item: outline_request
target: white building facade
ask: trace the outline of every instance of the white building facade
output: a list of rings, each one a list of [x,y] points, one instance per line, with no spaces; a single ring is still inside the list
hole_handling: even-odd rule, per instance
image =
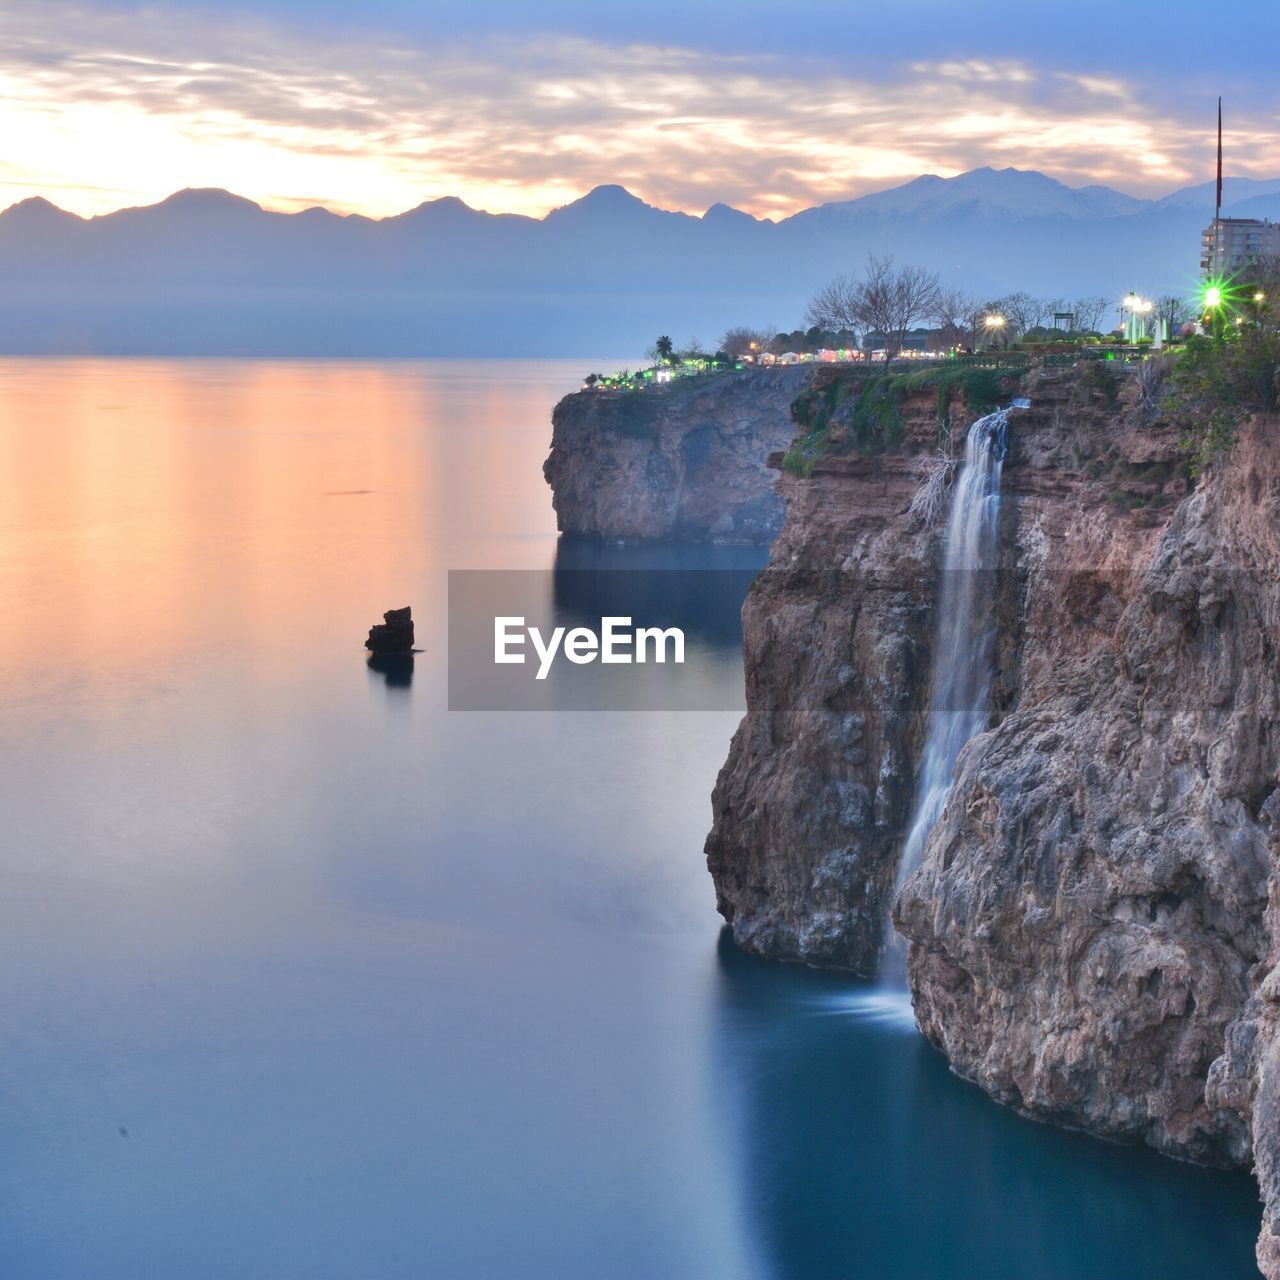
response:
[[[1205,279],[1219,279],[1235,272],[1246,262],[1261,256],[1280,256],[1280,224],[1262,219],[1218,218],[1202,233],[1201,270]]]

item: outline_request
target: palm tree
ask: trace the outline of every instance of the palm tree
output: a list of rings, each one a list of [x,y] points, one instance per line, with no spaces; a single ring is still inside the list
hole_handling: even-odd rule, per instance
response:
[[[657,340],[655,344],[655,349],[659,360],[668,364],[672,362],[674,355],[674,345],[672,339],[666,335],[662,335]]]

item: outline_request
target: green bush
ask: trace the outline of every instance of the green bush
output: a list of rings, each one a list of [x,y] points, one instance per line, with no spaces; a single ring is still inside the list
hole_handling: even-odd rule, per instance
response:
[[[897,378],[883,376],[868,383],[862,390],[854,406],[851,418],[851,435],[857,452],[870,455],[883,452],[898,442],[902,434],[902,423],[899,408],[903,395],[901,388],[895,385]]]
[[[1233,446],[1243,419],[1251,412],[1274,412],[1280,403],[1280,333],[1269,326],[1257,325],[1220,337],[1195,336],[1187,339],[1166,381],[1161,407],[1180,432],[1182,445],[1191,456],[1193,474],[1199,477],[1215,458]]]
[[[784,467],[792,474],[811,474],[813,460],[832,449],[850,449],[867,457],[889,451],[903,439],[902,405],[908,395],[930,387],[936,391],[939,437],[947,425],[953,393],[961,392],[970,411],[980,415],[993,411],[1006,394],[1001,378],[1022,376],[1019,372],[941,364],[901,373],[874,373],[869,370],[851,371],[827,383],[821,390],[809,387],[792,402],[791,415],[802,433],[784,459]],[[807,461],[808,470],[796,470]],[[838,423],[844,430],[832,431]]]
[[[796,443],[785,453],[782,462],[782,470],[790,475],[802,478],[807,478],[812,475],[816,457],[808,452],[802,443]]]

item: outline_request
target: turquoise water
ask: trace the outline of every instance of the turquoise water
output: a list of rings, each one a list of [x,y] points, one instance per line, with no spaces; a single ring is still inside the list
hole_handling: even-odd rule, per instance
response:
[[[448,713],[445,688],[444,575],[449,568],[547,569],[558,562],[554,523],[540,473],[551,404],[598,360],[542,364],[0,361],[0,875],[0,981],[5,1033],[0,1062],[0,1274],[15,1280],[656,1278],[1249,1278],[1258,1211],[1252,1183],[1027,1123],[951,1076],[890,1003],[849,982],[752,962],[722,942],[700,849],[735,712]],[[409,674],[369,669],[362,636],[386,607],[413,603],[424,650]],[[727,704],[742,683],[729,601],[692,674]],[[675,562],[708,564],[706,550],[682,549]]]

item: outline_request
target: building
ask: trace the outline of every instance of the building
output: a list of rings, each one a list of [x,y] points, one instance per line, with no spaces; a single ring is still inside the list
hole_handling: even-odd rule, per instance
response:
[[[941,332],[918,327],[914,329],[897,331],[895,335],[897,348],[904,352],[923,352],[931,349],[934,335]],[[888,346],[887,334],[880,330],[870,330],[863,337],[863,349],[868,352],[875,350],[882,350]]]
[[[1203,277],[1207,279],[1220,279],[1232,274],[1248,261],[1265,255],[1280,256],[1280,224],[1262,219],[1218,217],[1203,231],[1200,266]]]

